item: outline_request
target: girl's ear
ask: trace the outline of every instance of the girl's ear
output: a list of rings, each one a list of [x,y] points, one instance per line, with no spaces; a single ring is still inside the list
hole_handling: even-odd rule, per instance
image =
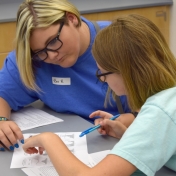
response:
[[[75,26],[79,25],[78,24],[78,20],[77,17],[73,14],[69,12],[66,12],[66,16],[69,23],[70,22]]]

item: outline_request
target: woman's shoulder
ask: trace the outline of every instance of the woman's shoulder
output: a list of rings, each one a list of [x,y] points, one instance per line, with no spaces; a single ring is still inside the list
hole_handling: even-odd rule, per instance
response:
[[[110,25],[111,23],[111,21],[92,21],[87,19],[83,17],[81,17],[82,21],[84,21],[89,27],[89,28],[93,25],[91,24],[97,23],[100,29],[102,29]]]
[[[14,68],[18,67],[16,65],[16,54],[15,50],[10,52],[9,52],[4,61],[4,66],[8,66],[8,68],[11,67],[16,67]]]

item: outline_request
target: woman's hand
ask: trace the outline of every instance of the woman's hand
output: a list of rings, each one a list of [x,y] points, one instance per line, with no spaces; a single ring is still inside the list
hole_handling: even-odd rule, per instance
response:
[[[15,122],[11,121],[0,121],[0,151],[5,151],[5,148],[6,146],[9,150],[13,151],[15,146],[17,149],[19,146],[17,142],[17,140],[20,140],[22,144],[23,142],[24,144],[23,135],[20,129]]]

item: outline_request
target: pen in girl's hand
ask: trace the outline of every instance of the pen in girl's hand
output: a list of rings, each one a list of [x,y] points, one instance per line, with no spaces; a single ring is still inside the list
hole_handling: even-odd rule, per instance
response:
[[[100,123],[99,125],[92,127],[82,132],[79,136],[80,137],[81,137],[97,129],[101,127]],[[110,120],[114,120],[121,115],[119,114],[117,115],[116,115],[110,118]]]

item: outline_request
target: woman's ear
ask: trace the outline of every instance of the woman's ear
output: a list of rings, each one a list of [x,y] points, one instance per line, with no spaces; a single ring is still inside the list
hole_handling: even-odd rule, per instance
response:
[[[73,14],[69,12],[66,12],[66,16],[69,24],[70,22],[75,26],[79,25],[78,24],[78,20],[77,17]]]

